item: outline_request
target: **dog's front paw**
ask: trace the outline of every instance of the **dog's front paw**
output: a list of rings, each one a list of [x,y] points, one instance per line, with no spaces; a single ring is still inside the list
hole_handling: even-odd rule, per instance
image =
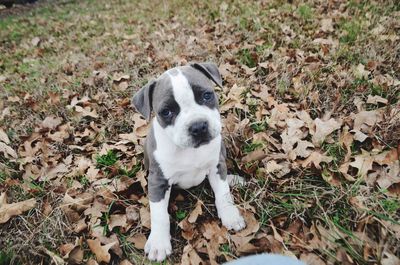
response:
[[[171,245],[170,238],[169,236],[154,235],[154,233],[150,233],[150,235],[145,245],[145,253],[149,255],[148,256],[149,260],[161,262],[162,261],[169,255],[172,253],[172,249]]]
[[[239,211],[236,206],[232,205],[231,206],[227,206],[217,210],[219,210],[218,212],[221,219],[223,225],[229,230],[234,229],[232,230],[239,231],[246,227],[246,224],[244,219],[241,215]]]

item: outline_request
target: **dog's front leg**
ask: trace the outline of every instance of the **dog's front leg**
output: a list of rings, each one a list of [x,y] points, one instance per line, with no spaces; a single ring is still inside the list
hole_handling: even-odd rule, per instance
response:
[[[168,210],[169,199],[170,195],[171,187],[166,183],[167,187],[160,187],[160,183],[156,184],[152,183],[150,176],[149,181],[150,212],[151,218],[151,230],[150,235],[145,245],[145,252],[147,253],[150,260],[162,262],[168,255],[172,253],[171,241],[170,232],[170,224]],[[165,194],[164,196],[160,195],[160,192]]]
[[[233,229],[236,231],[243,229],[246,225],[244,220],[234,202],[231,194],[227,177],[226,166],[224,161],[220,161],[220,164],[215,168],[211,170],[209,177],[209,181],[215,195],[215,202],[218,213],[223,225],[228,229]]]

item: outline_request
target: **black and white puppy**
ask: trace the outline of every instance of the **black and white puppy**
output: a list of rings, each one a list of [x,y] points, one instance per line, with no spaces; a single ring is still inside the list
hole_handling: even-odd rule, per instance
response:
[[[170,225],[168,211],[168,205],[171,188],[175,184],[185,189],[198,185],[207,177],[215,194],[215,204],[223,225],[229,229],[240,230],[245,227],[245,222],[235,204],[231,195],[227,176],[226,153],[221,134],[221,121],[218,109],[218,98],[214,91],[214,83],[222,88],[222,80],[216,65],[211,63],[195,63],[188,65],[174,68],[167,71],[156,79],[151,81],[137,92],[133,98],[132,102],[136,109],[149,121],[153,110],[156,117],[152,122],[145,144],[145,166],[149,171],[148,184],[151,218],[151,232],[144,248],[150,260],[163,261],[172,251],[170,237]]]

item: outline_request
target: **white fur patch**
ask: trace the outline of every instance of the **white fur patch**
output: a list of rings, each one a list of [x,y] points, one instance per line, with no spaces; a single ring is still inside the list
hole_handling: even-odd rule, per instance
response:
[[[218,213],[223,225],[229,230],[232,229],[236,231],[243,229],[246,225],[244,220],[239,211],[234,203],[230,190],[228,180],[222,180],[218,173],[216,169],[210,172],[209,179],[210,184],[214,192],[215,196],[215,202]]]
[[[168,211],[168,207],[170,192],[170,188],[166,193],[164,199],[158,202],[150,202],[151,228],[151,232],[149,237],[145,245],[145,253],[147,253],[150,260],[162,262],[168,255],[172,254],[172,249],[170,239],[170,224]]]
[[[155,118],[153,124],[154,134],[157,147],[153,154],[157,161],[165,177],[169,180],[169,184],[176,184],[185,189],[198,185],[203,181],[212,168],[216,168],[219,161],[219,157],[221,146],[221,135],[219,135],[208,143],[197,148],[190,147],[188,148],[183,148],[176,146],[169,136],[164,128],[163,129]]]
[[[194,121],[204,120],[208,122],[209,130],[211,137],[213,138],[220,134],[221,130],[221,126],[220,115],[217,109],[211,109],[207,106],[199,105],[195,100],[192,88],[191,88],[189,83],[185,76],[177,69],[176,70],[177,74],[172,74],[167,72],[170,78],[173,90],[174,99],[178,104],[180,108],[180,111],[175,120],[175,123],[165,128],[166,133],[173,141],[176,145],[183,148],[193,147],[192,138],[189,134],[188,128]]]
[[[217,109],[211,109],[205,106],[200,105],[195,101],[193,92],[185,76],[177,69],[175,74],[168,72],[172,84],[174,97],[180,108],[180,112],[176,118],[175,124],[162,128],[156,119],[153,120],[154,133],[157,146],[154,155],[165,177],[169,180],[169,184],[177,184],[182,188],[186,189],[200,184],[205,178],[212,168],[216,168],[218,163],[221,145],[221,123],[219,113]],[[202,145],[196,148],[192,147],[192,139],[188,132],[189,125],[198,120],[208,120],[210,133],[213,139],[207,144]]]

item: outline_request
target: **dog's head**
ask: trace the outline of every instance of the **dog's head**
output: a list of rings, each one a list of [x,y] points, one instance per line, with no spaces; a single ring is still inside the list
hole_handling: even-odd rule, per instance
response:
[[[176,146],[183,148],[193,147],[196,148],[209,142],[221,133],[221,126],[220,115],[218,109],[218,98],[214,91],[214,85],[222,86],[222,80],[220,74],[216,65],[211,63],[194,63],[189,65],[174,68],[167,71],[158,78],[151,81],[137,92],[133,98],[132,102],[136,109],[148,120],[150,120],[151,112],[154,112],[158,122]]]

